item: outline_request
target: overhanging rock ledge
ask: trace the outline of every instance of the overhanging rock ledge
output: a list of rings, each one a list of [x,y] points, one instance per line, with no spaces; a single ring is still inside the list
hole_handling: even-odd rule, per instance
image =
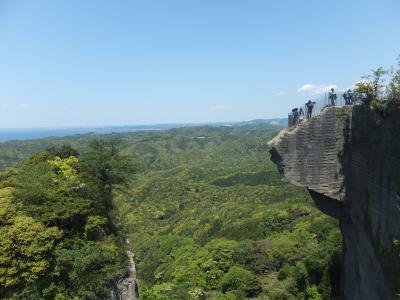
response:
[[[400,108],[386,108],[384,112],[377,113],[367,105],[360,106],[328,107],[319,115],[294,127],[282,130],[273,140],[268,143],[272,160],[286,181],[308,189],[317,206],[325,213],[339,219],[344,242],[343,281],[342,299],[399,299],[400,287],[400,209]]]

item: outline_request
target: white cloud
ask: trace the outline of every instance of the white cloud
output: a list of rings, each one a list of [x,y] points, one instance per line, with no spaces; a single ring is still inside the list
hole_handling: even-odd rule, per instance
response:
[[[209,109],[212,111],[224,111],[232,109],[232,107],[223,105],[216,105],[212,107]]]
[[[277,96],[281,96],[286,94],[288,93],[284,91],[280,91],[275,94]]]
[[[297,90],[297,92],[309,92],[313,91],[316,87],[315,85],[310,84],[306,84],[304,85]]]
[[[304,93],[317,95],[322,93],[327,92],[332,88],[337,89],[337,85],[332,84],[330,85],[317,85],[309,84],[305,84],[298,89],[297,90],[298,93]]]

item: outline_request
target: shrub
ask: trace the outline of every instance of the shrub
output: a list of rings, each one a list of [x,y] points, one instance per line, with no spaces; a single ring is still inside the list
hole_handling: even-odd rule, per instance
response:
[[[84,228],[85,232],[85,236],[92,239],[103,239],[105,235],[105,233],[103,227],[106,225],[108,221],[105,217],[95,215],[97,216],[90,216],[87,218],[87,222]]]
[[[322,300],[322,298],[318,291],[317,287],[314,285],[308,288],[307,287],[306,293],[307,299],[312,300]]]
[[[251,272],[238,266],[234,266],[229,269],[228,273],[225,274],[221,281],[221,288],[223,292],[239,290],[243,290],[247,296],[252,297],[258,295],[261,291],[261,286],[259,281],[257,277]]]

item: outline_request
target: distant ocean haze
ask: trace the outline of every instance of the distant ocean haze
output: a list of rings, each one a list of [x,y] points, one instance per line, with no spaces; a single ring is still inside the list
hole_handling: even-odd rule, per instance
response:
[[[0,129],[0,142],[3,142],[11,140],[23,140],[36,139],[53,136],[60,136],[76,134],[86,132],[81,129],[24,129]]]
[[[61,137],[80,134],[96,133],[99,134],[107,134],[117,132],[131,132],[143,130],[157,130],[157,128],[151,128],[147,129],[143,128],[119,127],[106,127],[102,128],[52,128],[18,129],[0,129],[0,142],[4,142],[14,140],[28,140],[44,138],[51,137]]]
[[[238,126],[255,124],[260,123],[267,123],[273,126],[285,126],[287,119],[259,119],[257,120],[239,122],[225,122],[207,123],[185,124],[166,124],[146,125],[124,126],[84,127],[42,128],[32,128],[10,129],[0,129],[0,143],[3,142],[15,140],[30,140],[51,137],[61,137],[82,134],[94,133],[99,134],[105,134],[156,130],[166,130],[176,128],[208,125],[215,126],[233,126],[238,125]]]

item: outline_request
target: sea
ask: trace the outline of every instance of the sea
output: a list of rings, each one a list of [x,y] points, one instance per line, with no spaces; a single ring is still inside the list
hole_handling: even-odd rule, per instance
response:
[[[82,134],[87,134],[92,133],[101,134],[122,133],[142,131],[150,131],[165,130],[184,127],[208,125],[219,126],[240,126],[252,124],[263,123],[273,126],[284,126],[288,120],[284,119],[260,119],[256,120],[239,122],[224,122],[210,123],[168,124],[145,125],[125,126],[114,126],[92,127],[76,127],[54,128],[36,128],[14,129],[0,129],[0,143],[16,140],[29,140],[53,137],[61,137]]]
[[[9,141],[18,140],[29,140],[45,138],[52,137],[61,137],[82,134],[94,133],[99,134],[121,133],[124,132],[132,132],[148,130],[156,130],[167,129],[156,126],[153,127],[149,126],[136,126],[134,127],[98,127],[94,128],[90,127],[86,128],[38,128],[16,129],[0,129],[0,143]]]

